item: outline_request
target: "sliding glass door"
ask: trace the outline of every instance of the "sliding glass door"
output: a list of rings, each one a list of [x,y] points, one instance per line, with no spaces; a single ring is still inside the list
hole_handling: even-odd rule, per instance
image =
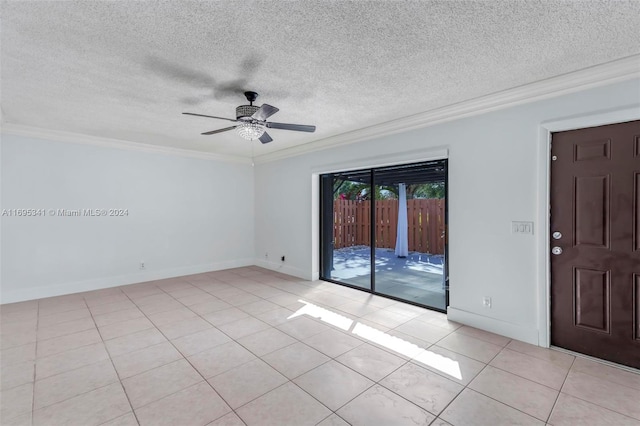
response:
[[[321,279],[356,287],[382,295],[442,311],[446,310],[448,285],[446,270],[446,201],[447,160],[327,174],[321,176]]]
[[[362,175],[352,175],[340,173],[322,175],[323,211],[323,245],[322,250],[323,256],[323,278],[361,288],[371,290],[371,262],[372,256],[371,245],[371,192],[370,171]]]
[[[445,202],[444,198],[445,182],[445,165],[426,166],[422,164],[389,167],[375,170],[376,192],[382,194],[376,205],[375,271],[376,281],[376,291],[381,294],[442,310],[446,310],[446,297],[444,276],[445,232]]]

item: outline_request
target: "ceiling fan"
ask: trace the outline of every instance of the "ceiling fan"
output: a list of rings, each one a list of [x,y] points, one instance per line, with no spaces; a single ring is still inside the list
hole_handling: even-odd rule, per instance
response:
[[[231,121],[237,123],[236,125],[229,127],[202,133],[202,135],[210,135],[236,129],[239,135],[245,139],[250,140],[258,139],[264,144],[273,140],[266,131],[268,128],[307,132],[314,132],[316,127],[312,125],[304,125],[270,122],[265,120],[280,110],[276,107],[266,104],[259,107],[252,104],[258,98],[258,93],[252,91],[248,91],[243,93],[249,102],[249,105],[241,105],[236,108],[236,119],[232,119],[201,114],[183,112],[183,114]]]

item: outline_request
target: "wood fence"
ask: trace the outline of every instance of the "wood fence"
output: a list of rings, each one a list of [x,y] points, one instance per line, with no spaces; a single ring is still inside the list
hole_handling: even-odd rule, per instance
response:
[[[408,238],[408,250],[433,254],[444,254],[444,240],[443,236],[445,227],[444,216],[444,199],[408,199],[407,204]],[[371,245],[371,200],[359,201],[336,199],[334,203],[334,248],[341,248],[362,245]],[[376,200],[375,246],[379,248],[395,248],[397,232],[398,206],[398,200]]]

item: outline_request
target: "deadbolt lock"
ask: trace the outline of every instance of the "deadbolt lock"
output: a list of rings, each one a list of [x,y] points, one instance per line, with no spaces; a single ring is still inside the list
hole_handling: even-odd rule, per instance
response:
[[[562,234],[560,232],[556,231],[557,232],[553,232],[552,237],[557,240],[561,239],[562,238]]]

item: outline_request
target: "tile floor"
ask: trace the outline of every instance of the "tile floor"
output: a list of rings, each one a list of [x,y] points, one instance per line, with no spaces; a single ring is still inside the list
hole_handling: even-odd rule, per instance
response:
[[[329,283],[304,281],[255,267],[248,267],[1,306],[1,363],[0,424],[5,425],[296,425],[516,425],[640,425],[640,375],[552,350],[543,349],[448,321],[444,315]]]

